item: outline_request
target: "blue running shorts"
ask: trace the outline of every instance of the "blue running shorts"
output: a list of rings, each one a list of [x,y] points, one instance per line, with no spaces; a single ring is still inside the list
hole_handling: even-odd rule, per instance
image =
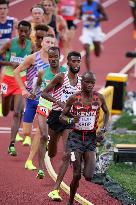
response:
[[[23,122],[32,123],[34,119],[36,112],[37,106],[39,102],[39,100],[26,99],[26,104],[23,118]]]

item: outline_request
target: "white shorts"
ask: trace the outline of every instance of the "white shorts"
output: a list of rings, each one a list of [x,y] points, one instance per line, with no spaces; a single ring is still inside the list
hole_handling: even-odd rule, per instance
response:
[[[92,28],[90,29],[83,27],[82,34],[79,39],[82,43],[83,44],[92,44],[94,42],[99,41],[97,42],[102,42],[104,39],[105,35],[102,31],[100,27]]]

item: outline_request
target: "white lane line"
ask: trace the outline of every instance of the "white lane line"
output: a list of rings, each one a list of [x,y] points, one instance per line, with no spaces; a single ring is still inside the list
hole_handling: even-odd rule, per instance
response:
[[[122,30],[130,24],[132,23],[133,19],[134,18],[130,17],[124,21],[119,25],[106,34],[104,39],[103,42],[107,41],[108,40],[116,34]],[[82,50],[80,53],[83,58],[85,55],[85,50]],[[65,66],[66,66],[66,62],[65,64],[62,65]]]
[[[132,23],[133,19],[132,17],[131,17],[127,19],[123,22],[113,29],[108,33],[106,35],[104,41],[108,40],[110,38],[122,30],[130,24]]]
[[[126,73],[135,65],[136,65],[136,59],[135,58],[131,60],[119,73],[125,74]]]
[[[113,4],[114,3],[118,1],[119,0],[108,0],[102,4],[104,8],[106,8]]]
[[[0,127],[0,132],[11,132],[11,127]],[[36,128],[33,128],[32,132],[35,132],[36,130]],[[22,128],[19,128],[19,131],[22,132]]]
[[[25,0],[18,0],[14,1],[10,3],[9,4],[10,7],[15,5],[24,1]]]

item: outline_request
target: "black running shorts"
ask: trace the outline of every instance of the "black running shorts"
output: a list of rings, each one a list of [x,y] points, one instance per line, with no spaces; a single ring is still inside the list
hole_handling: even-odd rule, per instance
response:
[[[60,122],[59,118],[61,114],[61,111],[53,110],[51,110],[48,117],[47,122],[47,123],[49,127],[50,128],[56,132],[57,133],[64,131],[66,129],[70,129],[71,127],[71,125],[66,125],[61,122]]]
[[[96,132],[84,131],[76,130],[72,130],[69,135],[68,138],[66,148],[66,150],[72,152],[70,151],[75,151],[83,153],[89,151],[95,151],[96,147]]]

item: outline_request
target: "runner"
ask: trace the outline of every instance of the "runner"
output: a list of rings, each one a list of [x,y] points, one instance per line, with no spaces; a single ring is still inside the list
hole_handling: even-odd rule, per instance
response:
[[[94,52],[97,57],[99,57],[101,53],[101,43],[104,37],[104,33],[103,35],[100,25],[100,22],[108,20],[107,15],[102,5],[92,0],[86,0],[85,2],[81,4],[80,9],[80,16],[82,17],[83,23],[82,35],[81,35],[80,39],[84,47],[86,53],[85,57],[86,69],[89,70],[91,69],[90,56],[90,45],[94,44]]]
[[[23,123],[23,132],[24,136],[26,136],[24,143],[24,145],[30,145],[31,143],[31,138],[28,136],[31,136],[32,124],[36,113],[36,109],[39,102],[39,98],[41,94],[41,88],[42,78],[44,74],[44,73],[49,66],[48,59],[48,54],[47,52],[50,47],[54,46],[56,40],[52,34],[48,34],[43,38],[42,45],[41,43],[42,46],[41,50],[33,54],[32,54],[25,59],[24,63],[20,65],[16,68],[15,73],[16,79],[22,91],[22,95],[26,98],[26,106],[24,114]],[[25,87],[21,80],[20,76],[20,72],[24,71],[25,70],[27,71],[26,75],[27,79],[27,85],[25,89]],[[25,164],[25,168],[36,169],[30,161]]]
[[[13,31],[16,31],[16,29],[18,22],[16,18],[9,16],[8,17],[9,5],[9,1],[5,0],[0,0],[0,50],[4,44],[10,39],[12,38],[12,35]],[[3,71],[2,66],[0,66],[0,84],[2,79],[2,78],[4,74],[4,69]],[[1,93],[0,94],[0,116],[2,116],[2,114]],[[4,60],[1,57],[0,55],[0,60]]]
[[[1,0],[0,3],[0,48],[2,48],[2,47],[8,40],[12,38],[12,35],[13,31],[17,29],[17,26],[18,22],[16,18],[9,16],[8,17],[9,5],[9,1],[7,0]]]
[[[65,58],[68,54],[68,48],[66,44],[68,40],[67,37],[67,24],[63,17],[59,15],[55,14],[56,4],[55,6],[54,1],[50,0],[42,0],[42,2],[41,2],[44,7],[45,11],[44,19],[44,23],[48,25],[53,28],[54,31],[57,39],[58,39],[58,44],[62,43],[62,47],[64,48],[64,56]]]
[[[60,137],[61,135],[62,137],[63,143],[64,145],[71,127],[72,126],[67,126],[63,124],[59,121],[59,117],[64,106],[66,101],[70,95],[74,94],[75,92],[80,90],[81,84],[80,78],[78,74],[80,70],[81,57],[80,53],[73,51],[68,54],[67,58],[68,72],[59,74],[55,76],[55,77],[47,86],[43,92],[42,97],[43,97],[52,102],[53,102],[53,107],[50,113],[49,114],[48,120],[47,122],[49,126],[49,134],[50,138],[48,146],[48,153],[49,157],[53,158],[56,155],[57,151],[57,144]],[[62,161],[65,165],[65,169],[60,167],[59,173],[60,173],[61,177],[61,179],[59,175],[55,186],[55,187],[60,185],[62,179],[67,169],[69,163],[69,159],[67,155],[68,154],[64,152],[62,159]],[[59,195],[59,191],[55,189],[53,189],[53,191],[49,193],[49,195],[48,196],[54,200],[54,199],[61,200],[61,198]],[[49,94],[53,89],[54,91],[53,95]]]
[[[35,27],[40,24],[42,24],[47,27],[48,34],[49,33],[54,34],[55,36],[53,29],[49,26],[48,26],[45,24],[43,24],[44,20],[44,15],[45,11],[43,6],[40,4],[36,4],[38,5],[34,5],[31,9],[31,13],[32,17],[31,22],[32,29],[30,37],[33,43],[35,43],[35,31],[36,33]]]
[[[66,105],[61,114],[60,119],[69,124],[69,123],[73,122],[75,123],[74,128],[70,134],[69,134],[66,147],[66,151],[71,155],[71,160],[73,163],[73,177],[72,181],[70,185],[70,196],[69,200],[68,205],[73,205],[74,198],[79,185],[79,181],[81,177],[81,166],[82,158],[84,161],[84,166],[83,175],[87,181],[91,181],[95,168],[95,163],[96,155],[95,151],[96,147],[96,141],[102,139],[103,133],[107,130],[107,126],[109,117],[109,113],[104,97],[96,91],[93,91],[96,79],[95,75],[91,72],[87,72],[82,75],[81,86],[81,91],[76,93],[75,95],[70,96],[66,103]],[[103,127],[99,131],[96,137],[96,131],[99,125],[97,124],[100,112],[101,107],[104,113],[104,118]],[[72,108],[73,117],[71,119],[68,115]]]
[[[14,70],[19,64],[23,62],[25,57],[31,53],[32,46],[30,40],[27,39],[28,33],[30,33],[31,28],[31,24],[29,22],[25,21],[21,21],[18,25],[18,37],[14,38],[13,39],[8,41],[1,49],[0,54],[1,55],[5,56],[5,60],[0,62],[1,65],[6,66],[5,69],[5,74],[2,80],[1,86],[2,98],[2,110],[3,116],[7,116],[11,108],[11,104],[13,101],[13,121],[11,129],[11,138],[8,153],[9,151],[9,155],[16,156],[16,151],[14,146],[15,142],[16,135],[20,126],[22,115],[23,110],[24,108],[24,104],[20,89],[17,84],[14,75]],[[23,84],[26,80],[26,74],[25,72],[21,72],[21,76]]]
[[[42,45],[41,44],[43,39],[46,34],[50,33],[48,28],[49,27],[44,24],[39,24],[35,26],[35,38],[34,36],[35,40],[34,42],[35,44],[35,48],[33,52],[33,53],[40,50],[42,47]]]
[[[39,178],[43,178],[44,176],[44,160],[46,149],[46,145],[48,137],[48,134],[47,123],[46,123],[49,112],[50,111],[52,107],[52,103],[41,97],[40,97],[39,101],[39,105],[37,107],[37,115],[38,123],[40,131],[40,136],[41,134],[39,149],[38,153],[39,163],[39,169],[37,177]],[[64,67],[60,67],[59,63],[60,55],[60,49],[57,47],[51,47],[48,51],[48,58],[50,66],[46,71],[46,72],[43,78],[44,83],[45,83],[44,87],[54,78],[57,73],[61,72],[61,73],[66,71],[66,68]],[[32,154],[35,154],[36,150],[32,149],[34,150],[31,149],[30,154],[28,159],[31,160],[32,160],[34,155]],[[34,139],[38,137],[36,135]],[[33,141],[34,143],[34,140]]]
[[[77,5],[77,1],[73,0],[59,0],[58,4],[57,5],[58,10],[58,14],[62,16],[65,20],[67,24],[68,29],[67,34],[67,41],[64,42],[64,46],[68,48],[69,52],[71,49],[71,45],[73,37],[74,38],[76,26],[75,21],[77,17],[78,6]]]

